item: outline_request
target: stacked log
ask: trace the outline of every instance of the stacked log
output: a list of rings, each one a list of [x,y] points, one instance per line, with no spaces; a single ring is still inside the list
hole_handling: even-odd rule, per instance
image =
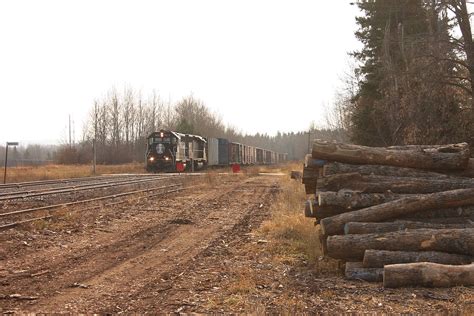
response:
[[[316,223],[320,225],[320,238],[324,254],[346,262],[346,278],[376,282],[382,280],[385,287],[416,286],[441,286],[474,285],[474,235],[474,159],[470,157],[469,145],[465,143],[444,145],[416,145],[385,147],[369,147],[316,140],[313,145],[312,154],[306,156],[302,178],[307,193],[310,197],[305,206],[305,215],[316,219]]]

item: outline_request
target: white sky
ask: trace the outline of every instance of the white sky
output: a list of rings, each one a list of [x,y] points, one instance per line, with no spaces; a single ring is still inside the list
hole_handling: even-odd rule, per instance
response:
[[[136,1],[99,0],[91,1],[44,1],[0,0],[0,143],[7,141],[55,143],[65,138],[68,115],[72,115],[76,123],[76,140],[95,98],[101,98],[113,85],[120,89],[125,85],[142,90],[145,96],[155,88],[163,98],[175,101],[191,92],[215,112],[219,113],[225,122],[246,133],[266,133],[273,134],[277,131],[296,131],[306,129],[313,120],[318,124],[324,124],[324,103],[330,103],[344,73],[348,68],[348,52],[357,49],[359,45],[353,34],[356,29],[355,20],[358,10],[346,0],[321,1],[311,0],[197,1]]]

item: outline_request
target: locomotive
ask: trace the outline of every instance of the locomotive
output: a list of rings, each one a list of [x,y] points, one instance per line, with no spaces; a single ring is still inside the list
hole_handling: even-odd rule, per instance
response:
[[[202,136],[185,134],[164,130],[150,134],[147,139],[146,166],[147,171],[157,172],[162,171],[184,171],[185,169],[198,168],[207,163],[206,145],[206,141]]]
[[[196,170],[208,166],[226,166],[236,164],[246,165],[259,164],[273,164],[286,161],[288,154],[277,153],[273,151],[229,141],[223,138],[207,138],[197,135],[185,134],[167,130],[159,130],[161,131],[151,133],[147,138],[146,165],[147,171],[154,172],[181,172],[187,170]]]

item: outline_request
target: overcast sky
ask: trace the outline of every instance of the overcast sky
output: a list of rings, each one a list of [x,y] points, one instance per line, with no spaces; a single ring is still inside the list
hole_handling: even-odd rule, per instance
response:
[[[103,97],[112,86],[121,87],[128,85],[147,94],[154,89],[166,100],[170,97],[173,103],[191,92],[211,109],[219,114],[225,122],[246,133],[266,133],[273,134],[277,131],[295,131],[307,129],[311,121],[324,124],[324,104],[330,103],[350,60],[347,53],[360,47],[353,34],[356,29],[355,16],[360,13],[348,0],[322,1],[277,1],[273,0],[231,1],[220,0],[212,1],[136,1],[99,0],[91,1],[33,1],[12,0],[0,2],[0,142],[10,141],[55,143],[65,138],[69,113],[75,121],[77,140],[94,99]]]

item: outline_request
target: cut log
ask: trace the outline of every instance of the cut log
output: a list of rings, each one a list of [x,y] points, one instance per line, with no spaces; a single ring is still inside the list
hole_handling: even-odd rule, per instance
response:
[[[474,225],[474,216],[470,217],[451,217],[429,218],[425,218],[405,217],[400,218],[407,221],[420,221],[428,223],[449,224],[469,224]]]
[[[445,173],[452,176],[465,177],[474,178],[474,158],[470,158],[467,168],[466,168],[462,170],[452,170],[442,171]]]
[[[349,222],[380,222],[412,214],[426,210],[436,209],[449,208],[474,204],[474,189],[461,189],[418,196],[408,197],[378,205],[363,209],[337,215],[327,218],[321,219],[321,228],[323,233],[327,235],[342,234],[344,230],[344,225]]]
[[[338,174],[351,173],[358,173],[362,175],[375,175],[384,176],[401,177],[424,178],[434,178],[443,179],[450,177],[449,175],[417,169],[411,168],[396,167],[392,166],[376,165],[360,165],[348,164],[336,162],[333,162],[324,164],[322,171],[322,176],[329,176]]]
[[[315,202],[311,200],[307,200],[305,203],[305,213],[304,211],[305,217],[312,218],[316,218],[315,212],[314,211],[313,206],[315,206]]]
[[[316,190],[329,191],[349,190],[367,193],[384,193],[388,191],[401,194],[424,194],[459,189],[474,188],[474,179],[468,178],[447,178],[443,179],[433,178],[390,177],[386,176],[368,175],[363,175],[356,173],[351,173],[347,174],[341,174],[320,178],[317,183]]]
[[[305,203],[305,216],[314,218],[321,219],[343,213],[349,211],[351,211],[344,208],[335,206],[330,206],[320,207],[315,200],[307,200]]]
[[[315,194],[318,178],[319,171],[317,169],[305,168],[303,170],[302,182],[305,186],[306,195],[307,194]]]
[[[302,172],[298,171],[291,171],[290,176],[291,179],[297,180],[301,180],[302,178]]]
[[[319,235],[319,239],[322,253],[325,257],[328,253],[327,248],[327,242],[328,236],[325,235],[321,233]]]
[[[430,229],[451,229],[474,228],[474,223],[456,224],[428,223],[421,222],[417,221],[397,221],[393,222],[372,223],[362,222],[350,222],[346,224],[344,230],[345,234],[361,234],[384,233],[389,232],[400,231],[408,229],[419,229],[423,228]]]
[[[365,164],[386,165],[424,169],[446,169],[453,170],[464,169],[468,166],[470,155],[469,147],[467,143],[454,144],[438,146],[429,146],[428,148],[423,146],[412,146],[404,150],[394,149],[379,147],[370,147],[319,140],[315,140],[313,144],[312,153],[312,158],[318,159],[355,164]]]
[[[441,252],[429,251],[414,252],[412,251],[397,251],[375,250],[366,250],[364,254],[363,263],[363,267],[368,268],[382,268],[386,265],[403,263],[426,262],[440,263],[441,264],[458,265],[469,264],[474,262],[474,257],[470,256],[455,254]]]
[[[474,226],[474,206],[465,206],[467,207],[462,207],[446,209],[421,211],[405,216],[400,216],[398,221],[415,222],[438,224],[460,224],[465,227]],[[318,220],[353,211],[353,210],[335,206],[319,206],[316,201],[312,200],[305,201],[305,217],[317,218]],[[382,223],[392,222],[394,219],[388,219]],[[455,228],[454,226],[450,228]]]
[[[307,168],[318,169],[324,166],[326,162],[325,160],[315,159],[312,158],[311,154],[309,154],[305,156],[304,168],[305,167]]]
[[[391,192],[381,193],[363,193],[358,191],[346,190],[340,190],[337,192],[330,191],[322,192],[317,192],[318,205],[322,207],[327,206],[336,206],[348,209],[354,209],[363,208],[384,203],[413,195],[403,194],[396,194]]]
[[[346,279],[353,280],[361,280],[369,282],[383,282],[383,268],[369,268],[363,267],[362,262],[346,262],[345,267],[345,275]]]
[[[474,216],[472,217],[454,217],[434,218],[425,218],[424,217],[423,222],[427,223],[440,224],[464,224],[468,223],[469,224],[474,225]],[[413,221],[415,222],[421,220],[418,218],[407,218],[409,219],[404,219],[406,220]]]
[[[453,208],[443,209],[438,209],[422,211],[414,213],[408,216],[402,216],[398,218],[401,220],[406,220],[419,219],[416,221],[422,220],[424,221],[425,219],[446,218],[463,217],[467,219],[474,216],[474,206],[470,205],[471,206],[466,206]]]
[[[383,281],[383,286],[387,288],[391,288],[412,286],[435,287],[471,286],[474,286],[474,264],[455,266],[457,265],[445,265],[434,263],[422,262],[424,263],[412,263],[388,265],[384,266]]]
[[[469,221],[474,221],[474,206],[468,206],[436,210],[426,210],[407,215],[408,216],[400,216],[399,219],[404,221],[421,222],[426,222],[442,224],[464,224],[468,226],[473,224]],[[320,220],[329,217],[353,211],[354,209],[331,205],[320,206],[318,202],[312,199],[305,202],[305,216],[307,217],[316,218]],[[407,197],[411,195],[397,195],[393,194],[393,196]],[[371,194],[361,194],[364,195],[373,195]],[[323,192],[319,192],[317,195],[321,194]],[[327,192],[331,194],[335,192]]]
[[[329,236],[327,240],[327,252],[330,257],[337,259],[343,259],[347,261],[362,261],[365,250],[371,249],[376,250],[409,251],[434,251],[454,253],[463,255],[474,256],[474,228],[467,228],[465,229],[445,229],[441,230],[425,229],[421,229],[393,232],[381,234],[366,234]]]

